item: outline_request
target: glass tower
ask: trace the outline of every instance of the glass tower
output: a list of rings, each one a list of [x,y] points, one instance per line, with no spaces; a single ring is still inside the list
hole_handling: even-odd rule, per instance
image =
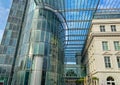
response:
[[[20,39],[20,35],[22,30],[23,20],[25,16],[24,16],[26,8],[26,4],[27,4],[26,0],[20,1],[22,0],[14,0],[12,4],[12,5],[9,15],[8,20],[6,25],[6,29],[5,29],[2,41],[0,47],[0,62],[1,60],[0,65],[0,79],[1,83],[5,83],[3,84],[6,85],[11,82],[8,81],[11,81],[13,73],[13,68],[15,64],[12,62],[15,62],[17,56],[17,52],[18,46]]]
[[[10,12],[8,20],[4,34],[1,44],[0,49],[1,50],[0,57],[1,64],[0,65],[1,70],[0,81],[2,83],[4,83],[4,85],[63,85],[64,82],[63,77],[64,65],[64,45],[65,31],[64,33],[65,24],[63,24],[64,20],[64,19],[61,14],[62,13],[57,12],[56,10],[64,8],[63,5],[63,0],[59,1],[60,0],[53,1],[55,0],[13,0],[12,6]]]

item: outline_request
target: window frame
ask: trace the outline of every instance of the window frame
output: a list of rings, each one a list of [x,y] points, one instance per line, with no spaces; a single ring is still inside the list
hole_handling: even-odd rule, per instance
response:
[[[105,29],[105,25],[100,25],[100,32],[105,32],[106,30]]]
[[[113,85],[114,84],[115,85],[115,81],[113,77],[109,76],[108,78],[107,76],[106,83],[108,85]],[[109,79],[109,80],[108,81],[108,79]]]
[[[111,30],[112,32],[116,32],[117,30],[116,29],[116,25],[111,25]]]
[[[108,41],[102,41],[102,47],[103,51],[108,51],[109,50]]]
[[[118,68],[120,68],[120,56],[118,56],[116,57]]]
[[[120,51],[120,42],[118,41],[114,41],[113,44],[114,42],[114,47],[115,51]]]
[[[111,65],[111,61],[110,56],[104,56],[104,60],[105,68],[111,68],[112,66]]]

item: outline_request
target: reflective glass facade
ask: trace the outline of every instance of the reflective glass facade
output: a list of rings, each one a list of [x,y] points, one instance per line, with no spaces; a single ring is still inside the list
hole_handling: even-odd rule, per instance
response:
[[[20,35],[20,33],[22,29],[23,20],[25,11],[26,4],[26,0],[13,0],[12,6],[9,14],[8,20],[6,25],[6,29],[5,29],[4,33],[0,47],[0,62],[1,60],[0,65],[0,81],[1,81],[5,84],[3,85],[7,85],[9,82],[10,80],[11,82],[12,77],[11,77],[13,73],[12,72],[14,66],[13,63],[15,60],[16,53],[18,48],[19,39]]]
[[[63,79],[64,67],[64,44],[65,32],[64,28],[65,26],[66,25],[62,24],[62,20],[60,16],[60,13],[56,13],[54,9],[52,7],[54,2],[45,0],[46,5],[43,4],[45,3],[40,1],[38,2],[33,0],[27,1],[29,0],[13,0],[13,4],[11,9],[3,39],[2,42],[1,47],[2,49],[4,45],[6,46],[6,50],[5,51],[1,49],[3,51],[3,55],[1,52],[1,57],[5,56],[2,58],[0,63],[2,63],[6,66],[1,67],[4,71],[5,69],[4,68],[6,67],[6,71],[8,71],[9,72],[7,76],[6,75],[7,72],[3,72],[6,74],[0,78],[5,84],[6,85],[52,85],[63,85],[64,81]],[[20,25],[19,28],[18,28],[14,26]],[[59,8],[58,5],[56,5],[55,8]],[[10,65],[8,61],[9,60],[11,61]],[[23,8],[18,7],[19,5]],[[23,15],[22,17],[22,12],[23,10]],[[20,21],[18,23],[17,19],[18,20]],[[8,21],[11,20],[10,22]],[[8,59],[3,59],[6,58]]]

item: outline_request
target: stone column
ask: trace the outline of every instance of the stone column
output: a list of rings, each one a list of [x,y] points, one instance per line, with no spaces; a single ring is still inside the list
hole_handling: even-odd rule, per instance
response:
[[[42,71],[43,61],[43,57],[41,56],[34,56],[32,68],[31,78],[30,83],[30,85],[41,85],[42,75]]]

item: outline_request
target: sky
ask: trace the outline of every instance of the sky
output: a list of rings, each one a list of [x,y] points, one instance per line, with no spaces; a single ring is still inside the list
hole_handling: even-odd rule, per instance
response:
[[[11,6],[12,0],[0,0],[0,43],[3,35],[3,34],[6,24],[9,12]]]

